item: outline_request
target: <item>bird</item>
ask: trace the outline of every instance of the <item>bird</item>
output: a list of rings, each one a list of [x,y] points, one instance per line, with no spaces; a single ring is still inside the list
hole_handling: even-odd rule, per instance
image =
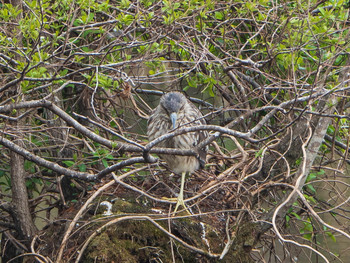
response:
[[[147,134],[150,141],[151,141],[180,127],[187,127],[201,125],[206,125],[206,122],[198,108],[193,104],[181,92],[173,91],[164,94],[161,98],[159,104],[152,112],[148,120]],[[198,149],[197,156],[161,155],[160,156],[167,164],[171,171],[177,174],[181,174],[181,184],[174,212],[175,213],[180,206],[183,206],[188,213],[189,212],[184,202],[183,194],[186,174],[190,174],[199,169],[203,169],[205,164],[208,149],[206,145],[203,149]],[[204,130],[191,132],[172,137],[159,143],[158,146],[167,148],[182,149],[193,149],[208,136],[208,132]]]

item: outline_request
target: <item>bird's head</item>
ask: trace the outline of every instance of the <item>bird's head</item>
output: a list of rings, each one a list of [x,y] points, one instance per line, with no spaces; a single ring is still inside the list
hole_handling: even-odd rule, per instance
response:
[[[176,127],[176,123],[178,116],[179,111],[183,108],[186,102],[186,97],[182,94],[178,92],[170,92],[168,93],[167,93],[161,97],[160,104],[167,113],[172,123],[173,129],[177,128]]]

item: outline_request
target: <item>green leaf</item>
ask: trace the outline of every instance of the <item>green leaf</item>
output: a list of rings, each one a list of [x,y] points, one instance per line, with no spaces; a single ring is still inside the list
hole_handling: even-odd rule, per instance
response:
[[[221,12],[215,12],[215,18],[219,20],[223,20],[224,18],[224,14]]]
[[[105,159],[103,159],[101,160],[105,168],[107,168],[109,166],[107,160]]]
[[[131,3],[129,0],[121,0],[120,5],[123,9],[125,9],[129,8],[129,7]]]
[[[303,194],[306,199],[308,202],[316,204],[317,203],[313,196],[310,196],[306,194]]]
[[[327,15],[326,14],[326,12],[323,7],[319,7],[318,9],[323,16]]]
[[[76,163],[74,161],[66,160],[67,161],[62,161],[67,167],[71,167]]]
[[[290,216],[286,215],[286,222],[287,224],[290,220]]]
[[[255,158],[261,157],[262,155],[262,153],[264,149],[262,148],[257,152],[255,154]]]
[[[108,154],[104,157],[110,160],[114,159],[113,155],[109,154]]]
[[[34,173],[35,171],[35,167],[33,162],[26,160],[25,160],[24,164],[24,168],[27,172]]]
[[[298,219],[300,220],[301,218],[297,213],[293,212],[289,213],[294,216]]]
[[[312,184],[307,184],[306,186],[314,193],[316,193],[316,191]]]
[[[336,238],[335,237],[331,232],[327,231],[326,234],[335,242],[336,242]]]
[[[250,1],[247,1],[245,4],[246,8],[251,11],[255,11],[256,9],[256,4]]]
[[[325,170],[324,169],[320,169],[320,171],[316,174],[321,175],[325,174]]]
[[[309,234],[305,234],[302,236],[306,239],[311,241],[313,234],[311,233],[307,233]]]
[[[317,174],[315,173],[311,173],[307,176],[306,180],[306,184],[307,183],[317,178]]]
[[[87,168],[88,167],[84,164],[79,164],[81,165],[78,165],[79,170],[82,172],[86,172]]]

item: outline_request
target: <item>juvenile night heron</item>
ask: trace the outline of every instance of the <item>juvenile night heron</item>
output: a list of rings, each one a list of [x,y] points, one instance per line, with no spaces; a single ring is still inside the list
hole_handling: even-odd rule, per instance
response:
[[[190,126],[205,125],[206,123],[200,111],[180,92],[169,92],[162,96],[159,104],[153,111],[148,121],[148,130],[147,132],[149,140],[153,140],[179,127]],[[160,157],[165,160],[169,167],[174,173],[182,175],[181,182],[180,192],[177,199],[177,203],[174,211],[175,213],[181,204],[187,211],[184,201],[183,194],[186,173],[191,173],[200,168],[203,168],[206,160],[207,148],[198,150],[198,156],[161,155]],[[209,136],[207,131],[197,131],[175,136],[158,144],[162,147],[180,149],[192,149],[202,141]]]

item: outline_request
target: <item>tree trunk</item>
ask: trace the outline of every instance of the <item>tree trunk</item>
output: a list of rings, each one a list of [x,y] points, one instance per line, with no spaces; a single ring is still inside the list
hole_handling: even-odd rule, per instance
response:
[[[29,208],[27,188],[26,187],[25,181],[24,158],[21,156],[11,151],[11,164],[10,162],[11,170],[12,196],[12,214],[15,225],[17,229],[18,237],[28,242],[34,234],[35,235],[36,231]]]
[[[11,151],[10,154],[10,168],[11,184],[12,200],[10,212],[15,226],[15,233],[4,233],[2,240],[3,248],[2,246],[3,262],[7,262],[7,259],[11,259],[15,256],[23,253],[26,247],[29,249],[31,241],[37,230],[35,226],[30,212],[29,205],[28,194],[25,179],[24,158],[16,153]],[[18,144],[23,147],[23,143],[21,140],[21,126],[25,124],[25,122],[22,118],[19,122],[15,121],[12,124],[17,132]],[[18,48],[21,48],[22,34],[19,28],[12,28],[13,37],[18,39]],[[20,84],[18,82],[13,89],[13,94],[15,95],[16,101],[20,101],[22,97]],[[22,0],[13,0],[9,2],[14,6],[18,6],[18,9],[22,9]],[[22,18],[22,11],[16,18],[17,22]],[[15,262],[22,262],[23,258],[18,258]],[[23,60],[19,55],[16,60]],[[19,116],[18,112],[16,116]]]

